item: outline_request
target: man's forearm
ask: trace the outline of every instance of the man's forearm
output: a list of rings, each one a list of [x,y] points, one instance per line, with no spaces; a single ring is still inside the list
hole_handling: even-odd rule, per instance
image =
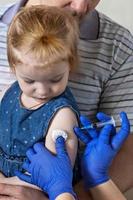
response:
[[[126,200],[126,198],[124,196],[116,186],[111,180],[110,180],[106,182],[90,189],[90,190],[93,200],[118,200],[118,199],[121,200]]]
[[[48,199],[42,191],[38,190],[36,190],[32,188],[21,186],[12,185],[6,184],[0,184],[0,200],[5,200],[7,196],[9,200],[15,199],[16,200],[25,200],[23,199],[30,200],[48,200]]]
[[[39,190],[42,190],[40,188],[32,184],[30,184],[26,182],[22,181],[19,179],[17,178],[19,177],[15,177],[17,176],[7,178],[3,176],[0,176],[0,183],[5,184],[14,185],[28,187]]]
[[[127,140],[122,147],[122,148],[114,160],[110,169],[110,174],[111,178],[119,188],[122,192],[126,192],[128,190],[133,187],[133,172],[132,174],[133,168],[133,134],[130,134]]]
[[[90,192],[85,190],[84,184],[83,181],[81,181],[75,185],[74,190],[75,191],[77,196],[79,200],[92,200],[92,198]]]

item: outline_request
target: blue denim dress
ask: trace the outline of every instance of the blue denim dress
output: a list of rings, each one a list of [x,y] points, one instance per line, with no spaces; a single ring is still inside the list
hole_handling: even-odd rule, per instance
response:
[[[22,171],[22,164],[26,157],[26,152],[29,147],[33,146],[33,144],[39,141],[44,140],[45,136],[45,133],[47,133],[48,128],[53,118],[59,109],[64,107],[68,107],[74,111],[78,119],[79,115],[79,111],[74,98],[69,88],[68,88],[59,96],[51,100],[47,103],[35,110],[29,110],[21,106],[20,100],[20,96],[21,92],[18,82],[15,82],[9,89],[4,96],[1,102],[0,111],[0,170],[5,176],[10,177],[15,175],[14,171],[18,170]]]

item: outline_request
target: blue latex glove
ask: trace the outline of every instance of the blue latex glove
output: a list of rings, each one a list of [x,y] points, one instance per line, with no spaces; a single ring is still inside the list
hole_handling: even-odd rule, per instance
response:
[[[16,175],[21,179],[32,184],[34,184],[40,187],[44,191],[48,193],[50,200],[55,200],[56,197],[60,194],[66,192],[70,193],[73,195],[75,195],[73,191],[72,184],[72,179],[73,175],[71,163],[67,152],[65,148],[65,142],[62,136],[56,139],[56,149],[57,155],[54,155],[46,149],[42,143],[37,143],[32,147],[34,148],[30,148],[27,152],[28,161],[23,164],[23,168],[32,175],[27,175],[20,172],[16,172]]]
[[[130,125],[126,113],[123,112],[120,114],[122,121],[121,129],[120,129],[117,134],[114,130],[114,127],[111,125],[107,125],[100,130],[100,132],[94,129],[91,129],[86,133],[81,130],[82,129],[76,128],[74,130],[76,134],[81,140],[83,142],[87,145],[86,146],[82,159],[81,164],[82,175],[85,183],[86,188],[89,188],[105,182],[110,179],[109,178],[108,171],[113,159],[130,133]],[[101,121],[105,121],[108,120],[108,116],[102,113],[98,113],[98,117]],[[82,116],[81,119],[81,123],[85,126],[91,123],[88,119]]]

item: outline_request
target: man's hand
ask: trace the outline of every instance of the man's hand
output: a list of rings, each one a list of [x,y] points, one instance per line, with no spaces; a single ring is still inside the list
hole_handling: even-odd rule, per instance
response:
[[[48,200],[48,199],[44,194],[43,192],[38,190],[32,189],[28,187],[18,186],[13,185],[3,184],[0,183],[0,200]]]

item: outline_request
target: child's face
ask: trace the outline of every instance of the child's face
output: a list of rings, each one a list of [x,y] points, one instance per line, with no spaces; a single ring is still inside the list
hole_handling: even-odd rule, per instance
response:
[[[15,71],[18,82],[22,91],[26,96],[34,99],[37,101],[42,102],[46,102],[55,97],[59,95],[64,91],[66,87],[68,82],[69,72],[70,71],[69,64],[67,61],[61,61],[57,63],[53,64],[49,67],[45,68],[41,67],[37,67],[37,62],[34,61],[36,60],[32,58],[32,61],[31,59],[25,60],[20,66],[20,64],[16,66]]]

